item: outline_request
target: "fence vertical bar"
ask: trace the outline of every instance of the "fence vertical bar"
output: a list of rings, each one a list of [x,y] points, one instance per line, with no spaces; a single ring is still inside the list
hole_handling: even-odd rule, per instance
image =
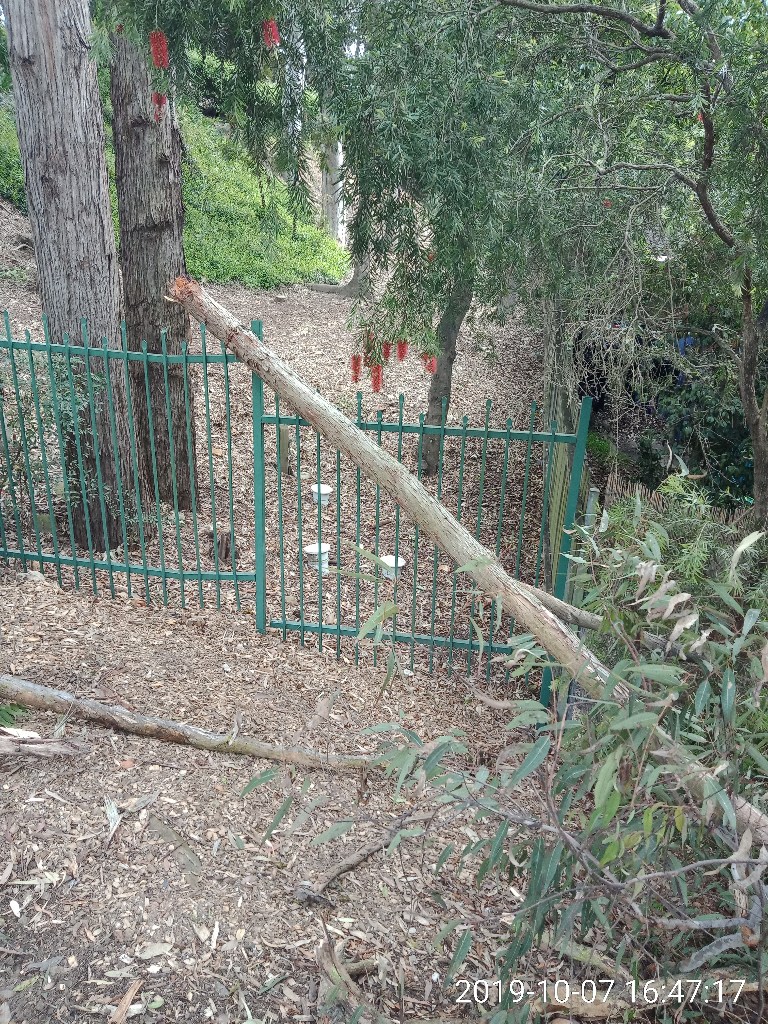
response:
[[[73,563],[73,573],[76,590],[80,588],[79,568],[74,533],[74,528],[69,489],[70,484],[64,442],[64,436],[58,397],[58,385],[52,357],[49,323],[48,316],[43,315],[43,328],[46,351],[46,360],[51,390],[51,401],[57,438],[62,477],[63,493],[66,509],[69,537]],[[0,422],[2,419],[2,411],[0,407]]]
[[[432,673],[434,669],[435,631],[437,592],[437,579],[439,559],[439,549],[436,543],[433,547],[433,565],[430,628],[430,636],[429,669]],[[447,416],[447,398],[443,396],[441,404],[441,414],[439,444],[437,494],[437,500],[442,502],[442,491],[444,460],[445,431]]]
[[[468,416],[462,417],[462,429],[458,481],[457,510],[457,520],[461,523],[463,494],[464,471],[467,435],[469,424]],[[455,618],[458,575],[454,568],[452,584],[450,631],[450,637],[448,661],[448,672],[452,675],[455,631]]]
[[[301,441],[299,417],[295,416],[296,469],[297,511],[299,577],[300,638],[301,647],[305,645],[304,579],[303,536],[302,507],[301,464]]]
[[[577,428],[569,486],[556,577],[554,583],[554,595],[561,600],[565,599],[572,537],[572,532],[576,516],[584,464],[591,412],[592,400],[588,395],[582,401]]]
[[[189,379],[188,344],[186,340],[181,344],[185,411],[185,425],[188,466],[190,482],[191,511],[196,564],[198,579],[198,604],[200,608],[204,607],[203,582],[199,535],[198,511],[197,506],[197,486],[195,469],[197,464],[192,435],[192,422],[189,386]]]
[[[393,601],[395,608],[392,627],[393,643],[397,632],[397,608],[399,573],[398,569],[400,526],[400,505],[396,502],[395,509],[395,541],[394,545],[395,567],[395,575],[393,591]],[[398,403],[398,437],[397,460],[402,464],[403,432],[404,404],[404,396],[401,392]]]
[[[12,509],[17,536],[17,542],[23,569],[26,572],[27,558],[19,512],[19,506],[16,495],[13,479],[13,459],[11,455],[6,428],[2,387],[0,390],[0,437],[2,441],[4,457],[7,467],[8,476],[7,477]],[[12,350],[9,349],[10,359],[13,355]]]
[[[127,593],[130,598],[132,594],[131,567],[130,565],[125,506],[122,481],[122,469],[121,465],[114,402],[110,401],[108,405],[110,431],[113,453],[113,460],[118,498],[118,505],[123,547],[123,557],[125,565]],[[113,390],[109,356],[105,355],[105,373],[108,395],[113,396]],[[125,400],[130,401],[129,395]]]
[[[221,354],[223,358],[224,389],[225,399],[225,427],[227,447],[227,473],[229,497],[230,562],[232,570],[236,609],[239,613],[241,606],[238,577],[236,565],[236,542],[234,520],[234,501],[233,478],[232,449],[231,410],[229,375],[227,352],[225,346],[221,343]]]
[[[357,466],[356,471],[356,548],[355,571],[355,620],[356,636],[360,634],[360,568],[361,564],[360,555],[361,533],[361,470]],[[362,421],[362,392],[358,391],[357,396],[356,419],[357,425],[359,428]],[[356,639],[355,646],[355,665],[359,665],[359,643]]]
[[[584,463],[591,410],[592,399],[587,396],[582,401],[576,435],[566,507],[562,529],[562,534],[556,579],[554,583],[554,595],[562,600],[565,598],[569,565],[569,556],[572,538],[571,534],[575,520]],[[545,707],[549,706],[551,695],[552,670],[549,666],[543,670],[539,700]]]
[[[136,443],[135,424],[133,412],[132,387],[126,325],[124,320],[121,325],[121,357],[124,361],[126,398],[129,432],[129,444],[131,463],[133,474],[140,548],[144,581],[144,592],[147,605],[151,600],[146,545],[146,537],[144,527],[143,505],[141,495],[141,486],[138,457]]]
[[[546,465],[542,501],[542,510],[539,541],[538,545],[534,577],[534,586],[539,586],[544,541],[548,518],[552,467],[554,460],[556,425],[552,420],[551,425],[551,437],[547,446]]]
[[[321,479],[321,451],[320,434],[316,430],[316,471],[318,532],[317,537],[318,555],[318,646],[321,652],[323,648],[323,569],[322,546],[322,504],[320,491]]]
[[[374,554],[378,559],[380,556],[380,486],[377,481],[375,492],[375,529]],[[374,609],[378,608],[378,601],[379,581],[381,574],[381,567],[377,565],[374,586]],[[382,410],[377,410],[377,443],[381,448],[383,415]],[[375,667],[377,665],[378,653],[378,645],[374,644],[373,651],[373,661]]]
[[[255,596],[255,617],[257,630],[263,635],[266,631],[266,587],[265,472],[264,431],[263,421],[264,411],[263,381],[255,372],[252,376],[253,465],[254,540]],[[250,324],[252,332],[261,342],[263,339],[263,321],[253,319]]]
[[[64,333],[63,338],[66,354],[66,369],[74,436],[79,480],[89,559],[93,593],[98,594],[90,518],[80,435],[79,411],[75,389],[72,367],[72,358],[69,350],[70,342],[68,334]]]
[[[529,421],[529,429],[527,442],[523,484],[521,500],[520,515],[514,573],[516,579],[520,579],[521,556],[524,537],[525,515],[527,504],[528,488],[529,484],[533,442],[532,435],[534,431],[537,412],[537,406],[535,400],[531,404],[531,411]]]
[[[178,495],[178,485],[176,471],[175,443],[173,433],[173,418],[171,410],[168,364],[167,337],[167,329],[161,329],[161,348],[164,391],[164,400],[169,443],[169,454],[171,470],[172,489],[179,579],[181,607],[186,608],[182,545],[180,526]]]
[[[341,515],[341,453],[337,448],[336,453],[336,560],[336,579],[337,583],[336,596],[336,656],[340,658],[341,640]]]
[[[283,642],[287,635],[286,624],[285,571],[283,510],[282,487],[282,462],[280,412],[279,397],[275,393],[276,439],[276,459],[277,481],[279,555],[280,573],[280,601]]]
[[[418,566],[419,530],[418,525],[414,523],[414,557],[413,580],[411,611],[410,671],[414,671],[414,655],[416,624],[416,613],[418,582]],[[425,416],[422,412],[419,416],[419,426],[417,450],[417,477],[421,481],[423,457],[423,444]]]
[[[481,540],[483,500],[487,458],[488,434],[490,426],[490,416],[492,404],[491,400],[486,400],[484,424],[484,434],[482,442],[478,497],[478,507],[475,534],[476,539]],[[473,635],[472,622],[474,618],[476,601],[473,593],[470,606],[470,620],[468,632],[467,667],[467,672],[471,672],[471,666],[473,647]],[[482,656],[481,649],[478,657]]]
[[[10,351],[11,374],[16,402],[16,406],[27,491],[29,496],[31,517],[40,570],[42,572],[44,567],[37,515],[34,483],[29,456],[30,452],[18,376],[13,348]],[[27,343],[31,345],[31,336],[27,330],[26,335]]]
[[[97,489],[105,549],[105,558],[107,563],[110,594],[115,597],[113,568],[110,547],[109,526],[103,482],[103,476],[101,468],[101,457],[99,441],[98,417],[96,409],[96,399],[91,367],[91,347],[89,342],[87,322],[84,317],[81,321],[82,341],[86,351],[84,359],[86,374],[86,384],[88,399],[89,413],[93,434],[94,456],[96,467]],[[101,350],[106,353],[107,344],[106,338],[101,338]],[[108,404],[113,399],[110,394],[107,398]],[[106,361],[106,354],[103,357]]]
[[[35,420],[39,443],[41,463],[47,502],[54,556],[56,560],[55,567],[58,583],[62,584],[61,567],[59,556],[58,534],[53,503],[53,497],[50,484],[49,471],[44,429],[40,407],[40,401],[31,343],[27,351],[31,390],[35,415]],[[31,335],[26,331],[27,338],[31,342]]]
[[[216,607],[221,608],[221,578],[217,526],[215,476],[214,472],[211,427],[210,394],[208,375],[208,360],[206,330],[205,324],[201,324],[200,329],[202,357],[206,436],[211,504],[211,519],[212,553],[214,563],[216,598]]]
[[[147,342],[142,339],[141,346],[147,415],[149,429],[151,462],[153,477],[155,505],[159,552],[161,571],[161,586],[164,606],[168,605],[167,573],[166,568],[161,504],[160,500],[154,425],[149,376],[149,359]]]

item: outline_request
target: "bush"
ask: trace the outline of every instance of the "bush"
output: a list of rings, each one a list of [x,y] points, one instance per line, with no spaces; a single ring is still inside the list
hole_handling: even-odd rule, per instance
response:
[[[18,141],[13,113],[7,98],[0,96],[0,197],[9,201],[23,213],[27,212],[24,176],[21,164]]]

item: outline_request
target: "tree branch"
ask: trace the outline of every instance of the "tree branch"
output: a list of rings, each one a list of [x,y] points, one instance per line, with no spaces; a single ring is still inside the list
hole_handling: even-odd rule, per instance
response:
[[[497,0],[502,5],[527,10],[535,13],[549,15],[586,14],[593,14],[606,20],[619,22],[628,25],[646,38],[656,37],[666,39],[673,39],[673,34],[667,29],[663,27],[663,14],[659,15],[653,25],[649,25],[628,12],[591,3],[547,4],[533,2],[533,0]]]

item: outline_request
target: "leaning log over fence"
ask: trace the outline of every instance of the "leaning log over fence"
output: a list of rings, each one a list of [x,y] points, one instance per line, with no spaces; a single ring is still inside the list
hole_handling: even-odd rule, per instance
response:
[[[596,699],[603,699],[609,672],[552,609],[560,606],[567,621],[578,622],[575,609],[511,578],[496,558],[401,464],[346,418],[344,414],[303,381],[286,363],[193,281],[178,277],[170,289],[171,300],[177,301],[256,374],[269,384],[276,394],[388,493],[438,547],[467,572],[487,595],[500,599],[504,610],[536,637],[549,654]],[[653,741],[656,753],[670,764],[681,787],[699,804],[704,800],[708,787],[718,789],[721,783],[689,751],[661,729],[655,729]],[[747,801],[735,796],[732,802],[740,829],[750,829],[756,841],[768,844],[768,816]],[[619,685],[612,690],[614,699],[627,699],[627,691]],[[600,616],[590,616],[593,625],[600,623]]]
[[[45,711],[76,715],[125,732],[210,751],[241,755],[293,764],[307,768],[343,771],[355,771],[365,768],[370,760],[364,756],[344,756],[320,754],[301,749],[278,747],[244,735],[230,735],[213,733],[190,725],[135,713],[119,705],[107,705],[89,698],[79,698],[65,691],[48,687],[10,675],[0,674],[0,701],[6,701]]]

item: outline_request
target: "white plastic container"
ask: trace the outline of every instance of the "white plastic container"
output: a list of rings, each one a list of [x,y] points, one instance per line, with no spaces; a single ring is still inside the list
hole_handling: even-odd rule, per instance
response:
[[[318,571],[319,565],[322,564],[321,574],[324,576],[328,575],[329,569],[329,557],[330,545],[326,543],[319,545],[316,543],[305,546],[303,549],[304,556],[308,561],[311,569]]]
[[[311,485],[313,500],[317,505],[319,496],[319,502],[321,506],[327,506],[332,489],[331,486],[323,483],[315,483]]]
[[[399,575],[400,571],[406,564],[404,558],[397,558],[393,555],[383,555],[379,557],[385,565],[382,569],[382,574],[384,578],[395,580]]]

